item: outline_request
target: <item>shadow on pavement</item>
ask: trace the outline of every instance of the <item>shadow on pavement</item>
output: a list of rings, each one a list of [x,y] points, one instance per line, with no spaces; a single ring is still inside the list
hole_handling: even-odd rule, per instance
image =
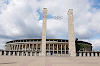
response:
[[[3,64],[13,64],[17,62],[7,62],[5,63],[0,63],[0,65]]]

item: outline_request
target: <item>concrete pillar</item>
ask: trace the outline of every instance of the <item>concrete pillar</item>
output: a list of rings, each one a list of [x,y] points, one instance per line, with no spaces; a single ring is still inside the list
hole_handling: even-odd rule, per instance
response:
[[[42,49],[41,54],[42,56],[46,56],[46,25],[47,19],[46,21],[47,13],[47,8],[43,8],[43,21],[42,34]]]
[[[82,53],[79,53],[79,56],[82,56]]]
[[[30,56],[32,56],[32,52],[30,52]]]
[[[100,52],[99,55],[100,57]]]
[[[20,52],[20,45],[18,45],[18,49]]]
[[[35,44],[33,44],[34,48],[33,46],[33,51],[35,51]]]
[[[19,45],[18,43],[18,52],[20,50]]]
[[[65,55],[66,53],[66,43],[65,45]]]
[[[19,50],[17,53],[17,56],[19,56]]]
[[[36,52],[34,52],[34,56],[36,56]]]
[[[15,46],[15,50],[13,51],[16,51],[16,44]]]
[[[75,40],[74,31],[73,16],[73,9],[69,9],[68,14],[68,34],[69,42],[68,40],[69,44],[69,55],[75,57],[76,55]]]
[[[25,45],[25,52],[26,50],[26,43]]]
[[[18,45],[17,43],[16,50],[17,52],[18,50]]]
[[[29,45],[29,49],[27,50],[30,50],[30,43]]]
[[[62,54],[62,43],[61,45],[61,56]]]
[[[18,45],[16,45],[16,51],[18,51]]]
[[[19,46],[19,51],[21,51],[21,43]]]
[[[91,54],[92,58],[94,55],[93,51]]]
[[[37,45],[36,43],[36,53],[37,51],[38,43]]]
[[[87,56],[90,57],[90,53],[88,51]]]
[[[20,51],[23,51],[22,50],[22,43],[20,46]],[[20,53],[21,53],[22,52],[20,52]]]
[[[95,57],[99,56],[98,55],[96,51],[95,53]]]
[[[12,46],[10,44],[9,46],[9,51],[13,50],[12,49]]]
[[[13,51],[13,56],[15,56],[15,51]]]
[[[10,45],[11,49],[10,47],[10,51],[14,50],[13,49],[13,45]]]
[[[39,56],[41,56],[41,53],[39,51]]]
[[[12,51],[9,51],[10,54],[9,54],[11,57]]]
[[[30,50],[32,50],[31,47],[31,43],[30,46]]]
[[[24,50],[23,45],[22,43],[22,52]]]
[[[11,49],[10,44],[9,46],[9,52]]]
[[[8,56],[10,56],[10,52],[9,50]]]
[[[9,45],[11,46],[10,51],[14,50],[13,49],[13,45]]]
[[[86,56],[86,52],[84,53],[83,51],[83,56]]]
[[[28,52],[26,52],[26,56],[28,56]]]
[[[50,52],[50,43],[49,45],[49,54]]]
[[[54,43],[53,45],[53,56],[54,54]]]
[[[32,51],[34,51],[34,44],[32,44]]]
[[[22,51],[21,50],[21,45],[19,43],[19,51]],[[20,53],[21,52],[19,52],[19,53]]]
[[[57,56],[58,54],[58,43],[57,45]]]
[[[14,52],[16,49],[14,44],[14,46]]]
[[[4,55],[5,57],[6,53],[4,50]]]
[[[12,52],[14,49],[14,45],[12,45]]]
[[[7,50],[9,50],[9,45],[6,46],[8,47]]]
[[[14,49],[13,48],[12,45],[9,45],[10,48],[9,49],[10,51]]]

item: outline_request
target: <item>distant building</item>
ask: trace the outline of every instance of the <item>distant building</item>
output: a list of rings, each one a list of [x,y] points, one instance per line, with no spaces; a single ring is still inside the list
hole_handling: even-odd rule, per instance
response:
[[[16,56],[17,55],[19,51],[20,55],[23,53],[23,55],[29,54],[27,55],[31,56],[29,55],[36,56],[42,56],[40,55],[41,53],[42,39],[24,39],[20,40],[15,40],[7,42],[5,46],[5,51],[8,51],[8,53],[11,52],[11,56],[12,55],[14,51]],[[52,56],[50,55],[59,56],[67,56],[68,54],[68,50],[69,48],[68,47],[69,43],[68,45],[68,40],[62,39],[46,39],[46,56]],[[79,47],[80,50],[78,51],[92,51],[92,44],[87,42],[81,41],[77,41],[78,46],[79,45],[82,45],[84,47],[82,48]]]

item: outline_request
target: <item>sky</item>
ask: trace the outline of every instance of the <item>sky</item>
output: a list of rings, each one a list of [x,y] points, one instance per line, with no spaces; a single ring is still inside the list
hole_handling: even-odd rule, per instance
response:
[[[64,39],[68,39],[68,27],[67,25],[68,21],[68,17],[67,13],[69,9],[73,9],[74,15],[74,21],[75,37],[79,39],[80,40],[86,41],[92,43],[93,49],[99,51],[100,49],[100,15],[100,0],[0,0],[0,49],[4,49],[5,44],[7,41],[19,39],[37,38],[41,38],[42,36],[42,12],[43,8],[47,8],[47,38],[53,38]],[[56,17],[59,17],[59,19],[54,18]]]

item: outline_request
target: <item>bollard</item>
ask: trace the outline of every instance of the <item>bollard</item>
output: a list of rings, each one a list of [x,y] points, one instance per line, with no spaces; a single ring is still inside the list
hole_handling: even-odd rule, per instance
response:
[[[98,55],[96,51],[95,53],[95,57],[99,56]]]
[[[88,57],[90,57],[90,53],[88,51],[87,56]]]
[[[94,53],[91,53],[92,58],[94,55]]]

